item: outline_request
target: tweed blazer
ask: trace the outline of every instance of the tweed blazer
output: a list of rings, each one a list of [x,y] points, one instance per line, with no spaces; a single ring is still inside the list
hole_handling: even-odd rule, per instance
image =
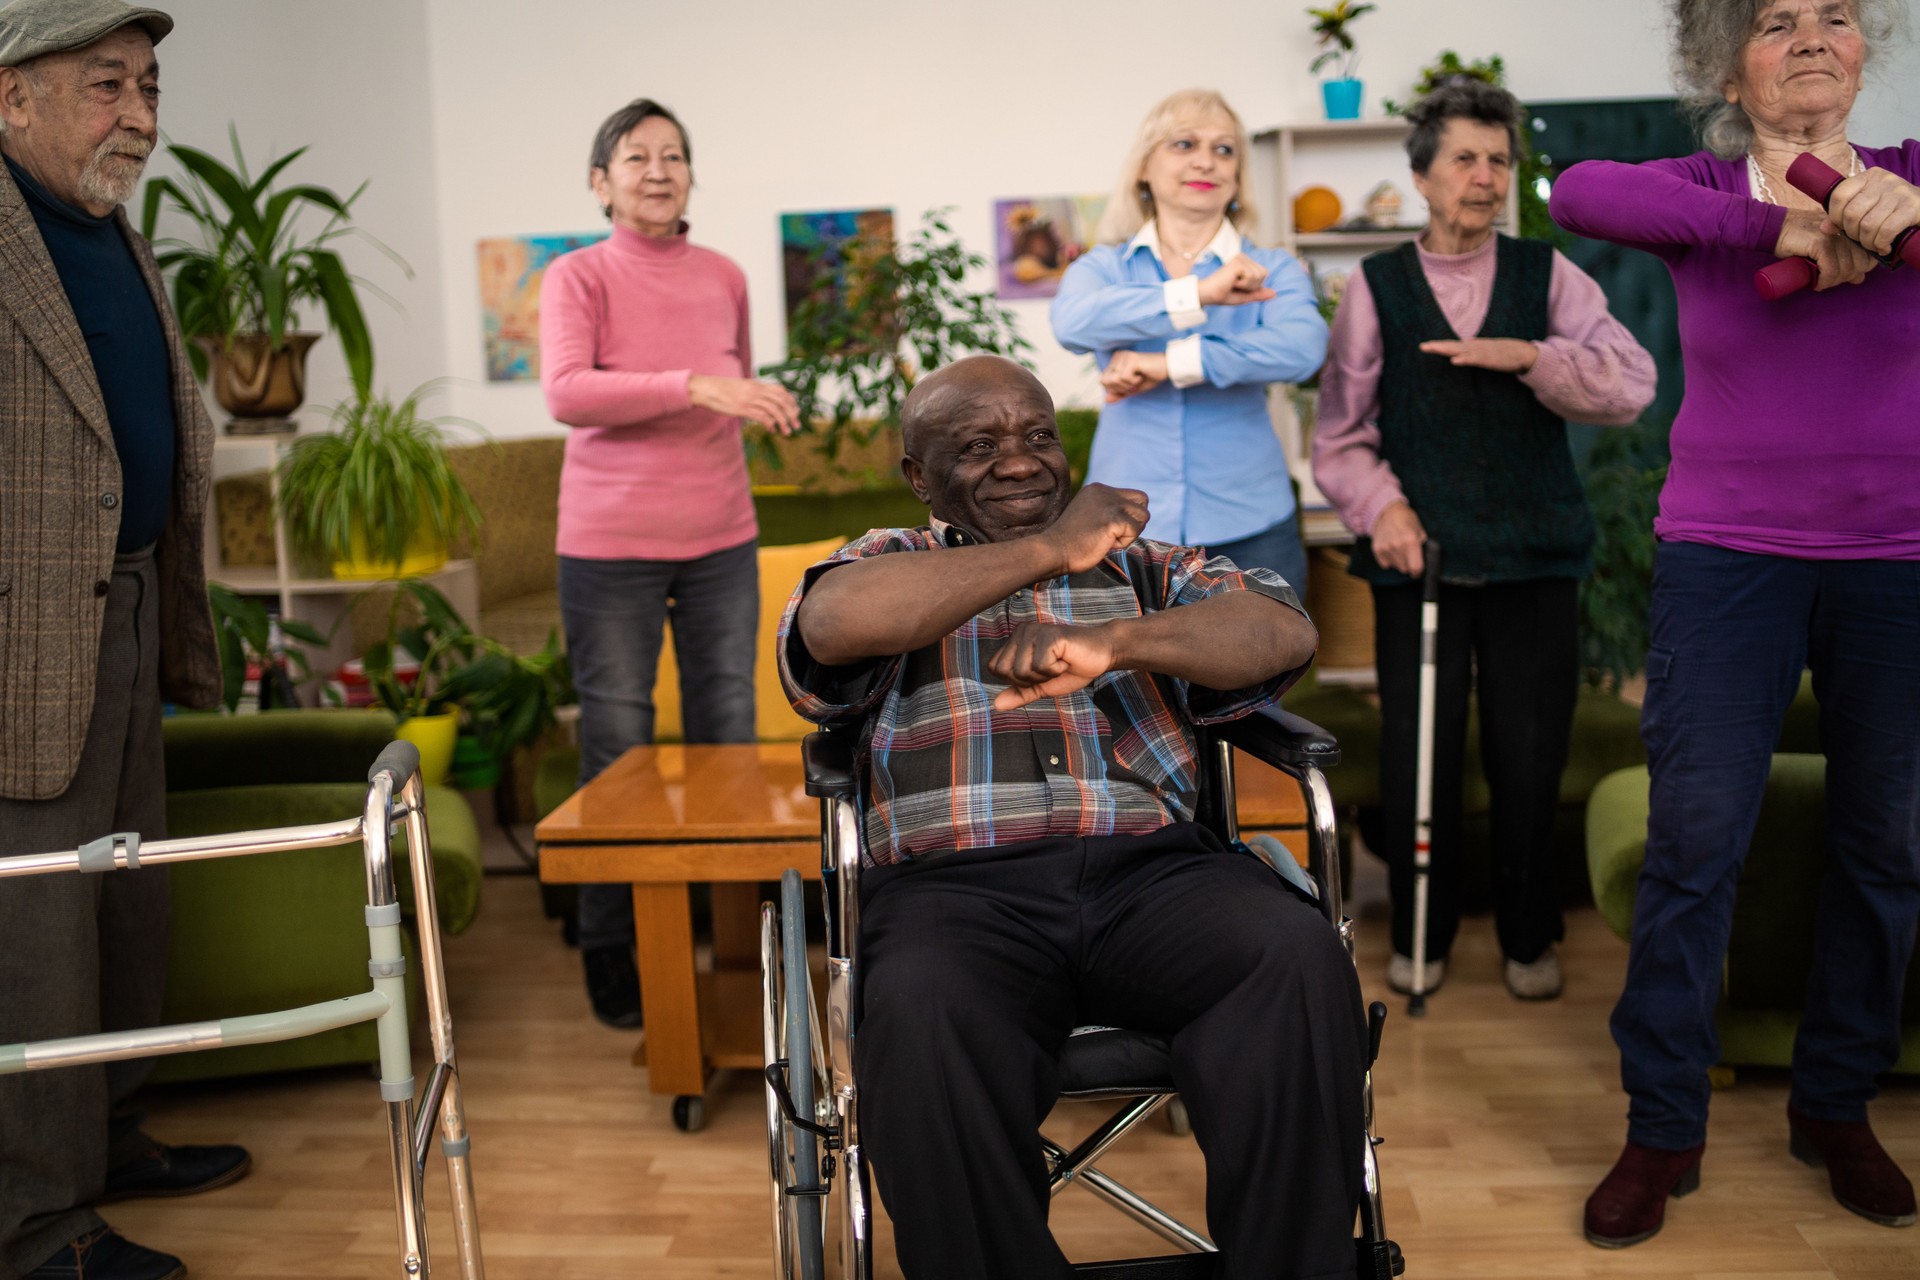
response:
[[[88,347],[27,203],[4,166],[0,164],[0,797],[40,801],[64,794],[76,772],[91,718],[106,590],[116,553],[121,479],[118,455]],[[209,497],[213,432],[151,249],[116,212],[159,312],[171,361],[177,454],[169,520],[156,549],[159,590],[161,692],[165,698],[191,706],[212,706],[220,690],[219,666],[203,564],[204,521]]]

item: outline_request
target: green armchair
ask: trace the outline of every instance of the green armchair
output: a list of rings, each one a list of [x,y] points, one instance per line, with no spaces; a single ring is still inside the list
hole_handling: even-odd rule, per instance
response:
[[[1825,757],[1816,754],[1784,752],[1774,756],[1749,854],[1739,881],[1717,1020],[1724,1063],[1788,1067],[1812,961],[1814,918],[1825,843]],[[1612,773],[1596,787],[1586,816],[1589,871],[1595,904],[1611,929],[1622,938],[1629,938],[1638,877],[1644,859],[1649,807],[1649,774],[1644,766]],[[1916,956],[1906,979],[1902,1054],[1894,1069],[1905,1074],[1920,1073],[1920,954]],[[1787,737],[1801,737],[1806,728],[1804,712],[1799,725],[1790,720]]]
[[[1645,761],[1638,733],[1638,709],[1601,690],[1582,688],[1576,707],[1567,768],[1562,775],[1554,842],[1571,897],[1579,894],[1585,877],[1585,819],[1589,797],[1600,779],[1618,769]],[[1372,846],[1381,843],[1375,834],[1380,817],[1378,777],[1381,724],[1379,708],[1371,698],[1349,687],[1320,685],[1312,670],[1283,697],[1283,706],[1330,731],[1341,743],[1342,763],[1327,775],[1339,816],[1344,871],[1350,875],[1349,852],[1355,824]],[[1464,890],[1469,902],[1490,900],[1489,812],[1490,798],[1481,768],[1477,707],[1469,710],[1463,786]]]
[[[358,844],[330,848],[179,864],[171,870],[173,912],[163,1021],[174,1023],[275,1010],[328,1000],[367,989],[364,862]],[[394,733],[392,716],[378,711],[280,711],[247,716],[177,715],[164,723],[169,836],[181,837],[339,821],[362,811],[367,770]],[[154,1079],[177,1081],[378,1060],[374,1026],[368,1022],[289,1042],[228,1048],[161,1058]],[[464,931],[477,915],[481,884],[480,836],[472,811],[458,792],[432,786],[425,792],[440,922],[447,937]],[[402,837],[396,874],[403,910],[410,920],[415,907]]]

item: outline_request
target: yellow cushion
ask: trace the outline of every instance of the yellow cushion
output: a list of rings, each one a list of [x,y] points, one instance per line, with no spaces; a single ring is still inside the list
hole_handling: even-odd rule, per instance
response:
[[[776,645],[779,622],[791,593],[807,569],[844,545],[846,538],[833,538],[811,543],[759,548],[760,611],[755,674],[757,735],[760,741],[797,741],[815,727],[796,714],[787,700],[778,675]],[[678,670],[669,623],[655,679],[656,741],[680,741],[683,737]]]

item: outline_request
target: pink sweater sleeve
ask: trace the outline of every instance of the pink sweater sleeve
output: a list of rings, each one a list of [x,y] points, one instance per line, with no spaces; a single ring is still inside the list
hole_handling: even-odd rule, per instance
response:
[[[631,426],[690,408],[690,369],[655,372],[625,372],[597,368],[597,330],[607,319],[606,299],[597,279],[564,256],[553,263],[543,278],[540,298],[541,382],[550,414],[563,424],[579,427]]]
[[[1312,452],[1314,478],[1346,526],[1357,535],[1368,536],[1383,510],[1405,498],[1395,474],[1379,452],[1378,393],[1383,361],[1383,346],[1377,313],[1363,270],[1352,271],[1331,327],[1328,356],[1321,373]]]
[[[1554,255],[1548,302],[1548,338],[1539,344],[1539,357],[1533,368],[1520,377],[1545,407],[1560,416],[1595,425],[1622,426],[1631,424],[1653,399],[1657,375],[1652,357],[1608,311],[1605,294],[1594,280],[1556,250]]]

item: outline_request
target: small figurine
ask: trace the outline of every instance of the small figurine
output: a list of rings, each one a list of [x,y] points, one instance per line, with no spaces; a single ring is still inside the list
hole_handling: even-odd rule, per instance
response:
[[[1366,205],[1368,219],[1376,227],[1386,229],[1394,228],[1400,225],[1403,197],[1391,182],[1383,181],[1368,194]]]

